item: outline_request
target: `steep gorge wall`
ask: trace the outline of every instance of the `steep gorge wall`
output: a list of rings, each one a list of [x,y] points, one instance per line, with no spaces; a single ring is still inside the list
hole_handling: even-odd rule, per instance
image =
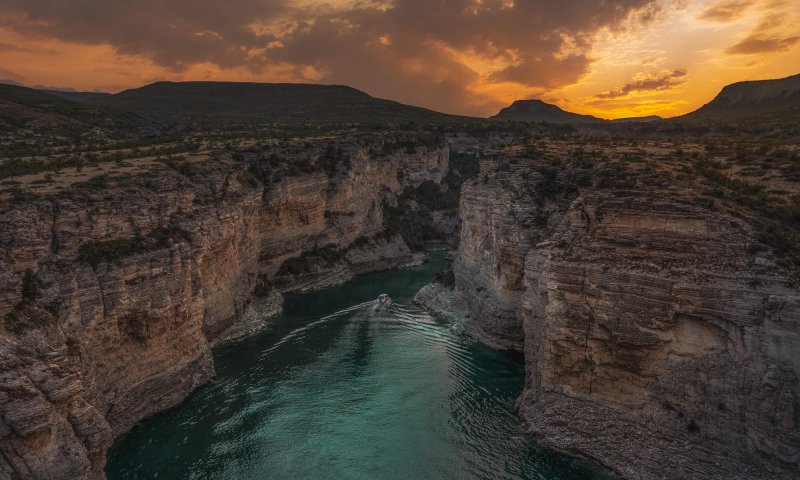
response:
[[[599,180],[568,195],[553,188],[552,182],[568,183],[568,169],[549,179],[530,165],[513,166],[487,161],[478,180],[463,187],[461,204],[462,232],[454,267],[457,291],[469,306],[470,316],[482,335],[503,346],[525,349],[527,377],[517,408],[531,430],[544,445],[602,463],[628,478],[797,478],[800,468],[800,292],[771,253],[751,248],[758,243],[748,225],[740,219],[696,204],[690,193],[657,178],[598,175]]]
[[[283,261],[329,244],[343,253],[329,272],[309,272],[303,282],[294,281],[281,285],[283,291],[335,283],[355,274],[408,262],[414,257],[400,238],[374,237],[383,230],[382,201],[390,202],[401,189],[424,180],[441,181],[447,169],[447,148],[376,157],[363,150],[354,151],[351,166],[331,177],[320,171],[285,177],[261,187],[241,180],[246,165],[222,157],[189,179],[171,170],[138,179],[137,187],[2,206],[0,217],[0,316],[3,320],[0,341],[0,406],[0,478],[102,478],[106,451],[114,439],[142,419],[172,407],[214,376],[211,345],[246,333],[280,309],[280,294],[273,290],[256,299],[251,295],[259,281],[272,280]],[[367,239],[349,249],[358,238]]]
[[[261,247],[263,268],[271,275],[276,275],[284,260],[327,246],[342,248],[354,245],[343,257],[325,264],[321,262],[311,266],[312,271],[297,275],[286,275],[276,280],[283,289],[295,290],[315,288],[348,280],[355,274],[376,270],[393,268],[413,261],[414,257],[400,237],[383,237],[384,221],[383,203],[395,204],[397,194],[405,189],[414,187],[427,180],[440,184],[449,166],[447,149],[428,151],[423,149],[417,154],[396,152],[378,161],[372,159],[367,149],[356,149],[350,153],[350,169],[331,180],[323,171],[300,177],[285,179],[265,191],[260,218],[261,223],[268,226],[269,235],[264,235]]]

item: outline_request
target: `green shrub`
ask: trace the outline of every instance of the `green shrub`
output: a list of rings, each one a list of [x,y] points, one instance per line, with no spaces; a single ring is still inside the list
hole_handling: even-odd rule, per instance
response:
[[[243,186],[253,188],[258,188],[261,184],[257,177],[248,170],[245,170],[240,172],[237,176],[237,181]]]
[[[269,296],[274,289],[266,274],[260,274],[257,279],[253,292],[253,296],[260,298],[265,298]]]
[[[342,258],[343,253],[333,243],[305,252],[298,256],[287,259],[280,267],[277,274],[278,276],[293,275],[297,275],[310,272],[316,267],[324,267],[331,266]]]
[[[452,209],[458,207],[458,197],[447,188],[428,180],[421,183],[418,187],[407,194],[407,197],[412,198],[432,211]]]
[[[386,223],[385,233],[390,236],[399,234],[410,248],[416,250],[424,250],[425,241],[435,239],[436,237],[432,216],[430,211],[425,205],[413,210],[409,205],[407,199],[403,198],[398,199],[398,207],[392,207],[384,203],[384,216]]]
[[[108,176],[106,174],[103,174],[93,177],[86,181],[82,182],[77,182],[72,185],[75,189],[94,192],[106,190],[110,185]]]
[[[10,331],[19,335],[26,331],[46,326],[52,323],[55,318],[50,313],[31,304],[26,302],[22,302],[3,318],[3,326]]]
[[[473,155],[455,152],[451,152],[449,157],[450,165],[445,181],[452,190],[458,192],[463,182],[476,177],[479,173],[480,165],[478,158]]]
[[[22,287],[22,298],[12,311],[7,314],[3,319],[4,327],[18,335],[28,330],[45,326],[52,322],[57,317],[60,306],[60,301],[55,300],[43,308],[37,306],[35,302],[40,298],[40,291],[44,284],[36,272],[28,269],[23,276]]]
[[[455,285],[455,276],[453,271],[452,266],[448,266],[447,269],[435,273],[433,277],[433,282],[444,286],[448,288],[453,288]]]
[[[79,259],[95,268],[102,263],[112,263],[134,254],[141,253],[167,247],[173,243],[190,240],[189,234],[177,225],[156,228],[146,238],[138,235],[131,238],[124,238],[101,242],[90,241],[83,244],[79,249]]]
[[[28,302],[32,302],[39,298],[40,290],[44,285],[39,276],[31,270],[28,270],[23,277],[22,294],[23,301]]]
[[[179,156],[170,156],[165,159],[160,159],[164,164],[171,169],[176,171],[182,175],[188,177],[192,177],[198,173],[197,169],[198,168],[191,163],[183,161],[185,157]]]
[[[329,142],[318,160],[319,163],[325,171],[328,177],[333,177],[340,169],[347,170],[351,167],[351,160],[349,155],[343,152],[341,148]]]
[[[34,192],[27,188],[20,188],[15,186],[5,191],[11,195],[11,202],[17,204],[23,203],[35,200],[38,198]]]

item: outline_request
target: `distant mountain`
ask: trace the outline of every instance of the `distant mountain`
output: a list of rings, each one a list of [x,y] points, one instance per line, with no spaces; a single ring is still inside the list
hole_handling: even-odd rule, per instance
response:
[[[542,122],[562,124],[597,123],[604,122],[605,120],[589,115],[583,115],[565,111],[559,107],[542,101],[537,99],[529,100],[517,100],[511,105],[500,110],[500,112],[490,118],[494,120],[513,121]]]
[[[651,115],[653,116],[634,117],[620,118],[611,120],[609,121],[617,123],[632,122],[651,122],[660,120],[664,120],[662,117],[655,115]]]
[[[695,111],[674,119],[686,121],[739,122],[756,122],[795,121],[800,120],[800,74],[780,79],[738,82],[724,87],[712,101]]]
[[[109,93],[101,92],[82,92],[71,90],[66,90],[38,85],[32,86],[28,86],[22,83],[9,79],[0,79],[0,84],[30,88],[69,100],[76,101],[83,101],[102,96],[110,95]]]
[[[191,119],[205,121],[240,121],[306,123],[323,122],[340,123],[361,123],[395,121],[439,122],[468,119],[373,97],[352,87],[333,85],[217,82],[158,82],[107,96],[91,99],[87,103],[99,106],[109,106],[157,119]]]
[[[113,127],[127,126],[138,121],[135,116],[65,99],[39,90],[10,84],[0,84],[0,131],[14,131],[20,129],[26,129],[38,131],[49,131],[63,133],[77,133],[96,126]]]
[[[38,90],[46,93],[72,101],[81,102],[111,95],[110,93],[100,92],[85,92],[39,88]]]

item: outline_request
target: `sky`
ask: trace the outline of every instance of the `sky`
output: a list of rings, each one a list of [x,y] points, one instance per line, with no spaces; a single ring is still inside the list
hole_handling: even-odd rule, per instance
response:
[[[724,85],[738,81],[778,78],[800,73],[800,0],[330,0],[324,3],[305,0],[0,0],[0,79],[27,85],[79,90],[115,92],[161,80],[209,80],[346,84],[375,96],[452,113],[487,117],[517,99],[538,98],[575,112],[610,118],[647,115],[676,116],[693,110],[711,100]]]

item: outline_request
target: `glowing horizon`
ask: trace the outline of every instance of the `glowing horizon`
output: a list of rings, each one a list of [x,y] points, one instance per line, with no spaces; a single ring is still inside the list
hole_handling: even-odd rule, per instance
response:
[[[136,6],[114,5],[96,0],[78,0],[67,5],[49,0],[7,0],[0,8],[0,79],[27,85],[113,93],[161,80],[200,80],[345,84],[379,97],[454,114],[489,116],[516,100],[538,98],[572,112],[611,118],[656,115],[667,117],[684,114],[710,101],[724,85],[740,81],[787,77],[800,72],[800,0],[627,0],[556,2],[537,0],[445,0],[433,6],[422,0],[368,1],[337,0],[326,3],[292,0],[237,0],[235,9],[218,0],[139,1]]]

